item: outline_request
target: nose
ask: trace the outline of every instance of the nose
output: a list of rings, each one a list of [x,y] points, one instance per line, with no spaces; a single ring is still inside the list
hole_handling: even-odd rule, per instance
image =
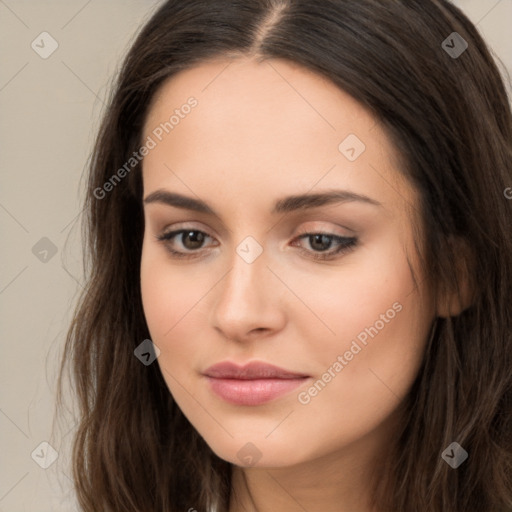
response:
[[[267,266],[268,261],[265,251],[253,262],[249,263],[235,252],[230,260],[231,266],[230,270],[221,280],[217,286],[217,293],[212,313],[212,320],[214,328],[225,338],[240,342],[249,341],[262,337],[266,337],[282,329],[286,320],[283,301],[283,293],[279,289],[284,286]]]

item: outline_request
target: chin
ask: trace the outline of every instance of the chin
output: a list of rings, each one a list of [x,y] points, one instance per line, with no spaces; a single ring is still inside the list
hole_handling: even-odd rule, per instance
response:
[[[247,468],[251,467],[264,468],[276,468],[293,466],[305,461],[306,455],[296,449],[295,443],[290,443],[290,446],[283,446],[282,440],[277,443],[262,439],[258,439],[254,441],[248,441],[246,436],[242,440],[232,439],[223,443],[212,442],[206,441],[214,453],[220,458],[236,466]]]

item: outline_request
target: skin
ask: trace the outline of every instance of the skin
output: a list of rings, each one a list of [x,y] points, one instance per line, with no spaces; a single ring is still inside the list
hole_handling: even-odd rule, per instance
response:
[[[282,511],[369,512],[370,471],[381,463],[397,429],[399,407],[417,375],[435,311],[415,255],[413,226],[417,219],[417,193],[398,171],[393,147],[370,112],[327,80],[294,64],[279,59],[260,63],[247,58],[212,61],[182,72],[165,82],[153,99],[145,122],[144,139],[193,95],[199,104],[145,156],[143,164],[144,199],[160,188],[207,202],[219,217],[155,202],[145,203],[145,229],[141,266],[142,301],[152,340],[161,351],[157,360],[170,392],[188,419],[218,456],[234,465],[230,511]],[[212,392],[201,373],[209,366],[227,360],[240,364],[258,360],[311,376],[300,388],[260,406],[230,405]],[[374,325],[397,302],[401,309],[308,404],[299,403],[298,394],[311,388],[365,328]],[[270,213],[275,201],[289,195],[324,192],[330,189],[343,189],[370,197],[380,205],[349,201],[278,215]],[[306,231],[358,238],[356,247],[325,262],[312,259],[321,251],[311,238],[297,238]],[[356,134],[367,148],[354,162],[349,161],[337,147],[350,134]],[[209,236],[197,246],[181,235],[164,243],[155,237],[174,229],[198,230]],[[256,239],[264,252],[249,264],[235,250],[248,235]],[[236,455],[249,441],[257,448],[260,458],[250,466]],[[190,259],[174,259],[167,247],[200,256]],[[334,239],[325,252],[333,252],[338,245]],[[416,289],[410,268],[420,284]]]

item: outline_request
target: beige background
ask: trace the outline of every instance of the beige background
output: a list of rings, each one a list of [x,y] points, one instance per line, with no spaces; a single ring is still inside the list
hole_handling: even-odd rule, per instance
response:
[[[71,311],[81,284],[80,207],[84,181],[82,175],[110,82],[135,32],[161,2],[153,0],[0,0],[0,30],[1,52],[0,79],[0,138],[1,144],[0,231],[2,239],[2,264],[0,270],[0,301],[2,352],[0,363],[1,390],[0,395],[0,512],[54,512],[75,510],[69,481],[69,445],[73,424],[57,424],[52,437],[56,369]],[[512,14],[512,0],[460,0],[455,3],[464,9],[512,74],[512,40],[508,30]],[[30,45],[44,30],[58,42],[58,49],[46,59],[41,58]],[[56,461],[45,470],[35,462],[50,462],[48,449],[39,444],[46,441],[59,453]],[[46,247],[44,237],[50,240],[57,253],[33,254],[33,247]]]

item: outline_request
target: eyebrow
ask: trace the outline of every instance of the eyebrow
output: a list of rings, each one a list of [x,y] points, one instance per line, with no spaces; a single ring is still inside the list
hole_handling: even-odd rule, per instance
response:
[[[332,204],[339,203],[353,202],[355,201],[382,207],[381,203],[367,196],[344,190],[330,190],[322,193],[294,195],[279,199],[275,203],[271,212],[273,215],[297,211],[302,211]],[[147,196],[144,200],[144,204],[158,203],[212,215],[220,218],[220,216],[204,201],[162,189],[158,189]]]

